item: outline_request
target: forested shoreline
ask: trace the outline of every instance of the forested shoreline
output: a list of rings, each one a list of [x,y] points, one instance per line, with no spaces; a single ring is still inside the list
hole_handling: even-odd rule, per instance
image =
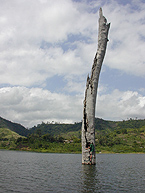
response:
[[[28,130],[25,131],[29,134],[23,136],[11,130],[16,126],[14,124],[12,128],[10,123],[6,124],[3,119],[3,128],[0,121],[0,149],[16,150],[27,151],[46,152],[57,153],[81,153],[81,122],[72,124],[46,123],[42,122],[42,123],[35,126],[28,131]],[[96,149],[96,153],[145,153],[145,120],[130,119],[118,122],[112,121],[106,121],[102,119],[96,119],[95,122],[96,127],[95,128],[96,132],[95,139]],[[25,128],[19,127],[23,129],[23,133],[25,134],[24,129]]]

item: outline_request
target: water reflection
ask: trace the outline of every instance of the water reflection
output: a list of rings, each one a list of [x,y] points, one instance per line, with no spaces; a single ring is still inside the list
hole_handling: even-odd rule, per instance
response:
[[[82,192],[96,192],[97,186],[97,185],[99,182],[97,178],[97,170],[96,165],[82,165]]]

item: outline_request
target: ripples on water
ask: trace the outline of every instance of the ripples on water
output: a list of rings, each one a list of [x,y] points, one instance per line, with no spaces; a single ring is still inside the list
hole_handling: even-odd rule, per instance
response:
[[[81,154],[61,154],[39,153],[26,152],[8,151],[0,151],[0,192],[5,193],[19,193],[29,193],[33,192],[38,193],[52,192],[56,193],[73,192],[71,193],[99,192],[103,193],[110,192],[125,192],[134,193],[132,192],[145,193],[145,154],[97,154],[97,162],[96,166],[84,165],[81,164]]]

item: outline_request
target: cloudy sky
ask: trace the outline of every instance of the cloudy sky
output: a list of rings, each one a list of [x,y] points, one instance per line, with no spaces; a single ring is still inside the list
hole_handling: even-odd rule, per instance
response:
[[[109,40],[105,59],[102,67],[99,84],[96,109],[96,117],[102,118],[106,120],[121,120],[131,118],[136,118],[140,119],[145,118],[145,10],[145,0],[52,0],[0,0],[0,116],[11,121],[19,123],[29,128],[42,122],[53,122],[51,121],[71,123],[82,121],[82,113],[85,87],[87,75],[91,72],[92,63],[97,49],[99,8],[102,7],[104,16],[107,18],[108,23],[111,22],[111,27],[109,33]]]

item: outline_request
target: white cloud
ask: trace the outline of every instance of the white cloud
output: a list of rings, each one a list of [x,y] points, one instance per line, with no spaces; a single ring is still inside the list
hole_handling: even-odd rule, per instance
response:
[[[0,38],[0,83],[4,84],[28,86],[37,85],[43,85],[47,79],[56,74],[67,76],[79,75],[84,73],[83,67],[85,58],[82,55],[80,58],[80,50],[84,47],[80,48],[79,43],[76,44],[77,49],[64,52],[61,46],[62,43],[68,39],[68,35],[83,35],[85,38],[90,36],[96,28],[94,28],[95,18],[92,14],[82,9],[81,3],[75,3],[69,0],[67,1],[63,0],[49,1],[36,1],[32,0],[30,7],[30,2],[26,1],[20,2],[17,0],[13,1],[6,1],[1,4],[0,13],[0,25],[1,29]],[[44,49],[40,49],[45,41],[47,46]],[[74,42],[68,42],[71,46]]]
[[[10,120],[21,123],[27,127],[31,127],[35,124],[41,123],[41,121],[52,121],[67,122],[71,122],[80,121],[82,116],[82,95],[72,96],[62,94],[54,93],[49,92],[51,91],[40,89],[42,88],[33,88],[29,89],[25,87],[8,87],[4,88],[0,88],[0,102],[1,106],[0,111],[1,116]]]
[[[85,85],[87,74],[91,72],[91,68],[94,56],[97,49],[98,7],[103,6],[104,14],[111,23],[111,27],[109,33],[109,41],[105,58],[104,64],[110,68],[117,69],[135,76],[145,76],[145,60],[144,56],[145,44],[145,26],[144,22],[145,16],[145,4],[138,2],[132,1],[131,4],[122,5],[113,0],[106,3],[102,1],[89,1],[53,0],[46,1],[44,0],[32,0],[30,1],[8,0],[0,2],[0,87],[7,84],[12,87],[4,87],[0,89],[0,115],[11,120],[21,123],[29,127],[42,121],[54,121],[67,122],[80,121],[82,118],[82,111]],[[97,104],[97,111],[96,115],[103,118],[116,119],[121,119],[135,116],[144,118],[145,114],[144,109],[145,98],[137,92],[129,91],[122,92],[118,89],[109,94],[106,94],[109,88],[105,89],[103,85],[100,85],[99,89],[99,93]],[[66,83],[61,93],[52,92],[44,89],[48,80],[55,75],[63,77]],[[64,94],[67,91],[70,95],[72,91],[77,94],[73,96]],[[142,84],[139,89],[144,89]]]
[[[29,89],[25,87],[8,87],[0,89],[0,102],[1,106],[0,111],[1,116],[8,119],[22,124],[27,127],[31,127],[40,123],[43,121],[45,122],[49,121],[50,122],[54,121],[61,122],[71,122],[81,121],[82,117],[83,100],[83,95],[78,95],[72,96],[59,93],[51,93],[50,91],[39,88],[33,88]],[[118,120],[137,117],[140,118],[145,118],[145,97],[136,92],[128,91],[122,92],[118,90],[114,90],[112,93],[99,95],[98,96],[96,112],[96,116],[105,119],[114,120]]]
[[[83,76],[90,72],[90,70],[97,46],[97,39],[98,17],[95,13],[101,4],[101,1],[91,1],[88,5],[87,1],[77,2],[61,0],[51,1],[37,1],[31,0],[31,7],[29,1],[21,1],[16,0],[14,1],[5,1],[1,3],[0,12],[0,26],[1,30],[0,37],[0,83],[6,83],[12,85],[32,86],[33,85],[43,85],[47,79],[56,74],[74,78],[76,76]],[[143,20],[145,17],[144,8],[145,4],[138,3],[139,8],[135,10],[129,5],[122,6],[115,1],[110,1],[112,2],[103,5],[103,11],[111,24],[109,36],[110,41],[108,45],[107,52],[105,59],[105,64],[112,68],[123,70],[125,72],[139,76],[145,74],[144,55],[145,46],[143,37],[145,36],[145,26]],[[67,43],[68,47],[74,45],[76,49],[63,51],[62,46],[64,42]],[[80,35],[78,39],[71,41],[68,38],[74,36]],[[44,49],[40,49],[44,41],[47,45]]]
[[[107,55],[105,63],[107,65],[111,68],[113,68],[121,70],[127,73],[132,74],[138,76],[144,76],[145,74],[145,59],[144,55],[145,45],[145,25],[144,21],[145,19],[145,15],[144,8],[145,10],[145,5],[144,3],[132,1],[132,3],[130,4],[124,5],[126,6],[121,5],[114,1],[111,1],[113,2],[108,4],[103,7],[103,9],[105,14],[111,23],[111,27],[109,35],[110,43],[109,41]],[[132,6],[136,7],[135,10]]]
[[[140,118],[144,118],[145,116],[145,97],[141,95],[137,92],[129,91],[122,92],[118,90],[114,90],[112,93],[104,95],[98,95],[97,110],[96,115],[100,117],[104,117],[105,119],[114,120],[119,120],[123,119],[139,117]]]

